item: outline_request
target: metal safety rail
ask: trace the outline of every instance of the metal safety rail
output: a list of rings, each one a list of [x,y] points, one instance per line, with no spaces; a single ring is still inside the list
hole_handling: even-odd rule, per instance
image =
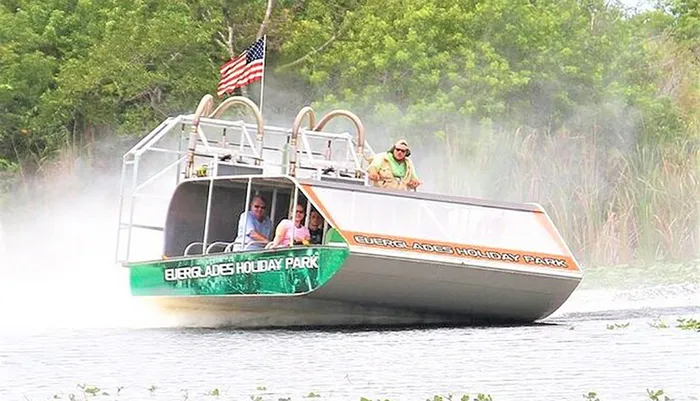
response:
[[[364,129],[359,119],[350,112],[339,110],[328,113],[316,124],[313,110],[309,107],[302,108],[291,129],[265,125],[258,107],[249,99],[241,97],[230,97],[214,109],[212,95],[206,95],[200,102],[194,114],[168,118],[124,154],[121,174],[118,233],[115,259],[120,263],[130,261],[135,230],[151,232],[164,230],[166,208],[174,190],[181,181],[199,177],[219,177],[258,174],[262,176],[283,174],[303,178],[349,181],[367,186],[365,169],[374,152],[364,138]],[[349,118],[357,128],[357,134],[324,132],[326,124],[335,117]],[[242,120],[228,121],[221,116],[233,106],[243,106],[255,117],[255,123],[248,123]],[[301,122],[307,116],[310,125],[302,129]]]
[[[316,124],[314,110],[307,106],[298,113],[293,124],[290,142],[291,151],[290,156],[288,174],[292,176],[305,176],[304,170],[313,170],[310,178],[326,180],[354,181],[364,185],[368,184],[367,180],[366,167],[375,153],[365,139],[364,126],[358,117],[349,111],[341,110],[334,110],[328,113]],[[355,135],[345,132],[337,134],[322,131],[330,121],[338,117],[344,117],[351,121],[356,129]],[[323,150],[321,155],[312,145],[313,141],[320,142]],[[334,157],[334,149],[337,150],[341,148],[340,157]],[[302,124],[305,119],[309,120],[307,128],[301,128]]]

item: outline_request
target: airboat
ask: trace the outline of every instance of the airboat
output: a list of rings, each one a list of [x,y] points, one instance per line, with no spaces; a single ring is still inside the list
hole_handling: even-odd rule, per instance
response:
[[[525,323],[544,319],[558,309],[581,283],[582,270],[543,207],[534,203],[513,203],[424,192],[382,189],[371,186],[365,171],[374,152],[366,139],[362,120],[350,111],[339,109],[327,113],[317,121],[314,110],[307,106],[300,110],[290,127],[266,125],[258,106],[248,98],[233,95],[215,107],[212,95],[204,95],[194,113],[167,118],[123,156],[116,260],[129,270],[130,290],[134,297],[149,297],[170,308],[216,313],[231,312],[247,317],[238,321],[241,326],[356,325],[457,322],[504,322]],[[298,202],[318,211],[324,220],[322,243],[256,250],[235,238],[240,214],[249,210],[253,195],[265,196],[273,229],[281,219],[290,218]],[[335,119],[354,129],[330,131],[329,123]],[[246,118],[228,118],[225,114],[243,110]]]

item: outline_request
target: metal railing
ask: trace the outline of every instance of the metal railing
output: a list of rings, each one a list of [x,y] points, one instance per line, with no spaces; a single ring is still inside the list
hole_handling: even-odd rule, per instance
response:
[[[261,113],[253,102],[244,97],[230,97],[214,109],[212,95],[206,95],[201,100],[194,114],[167,118],[123,155],[121,176],[116,260],[123,263],[130,260],[134,229],[164,231],[167,203],[179,183],[192,178],[216,175],[225,176],[236,170],[222,167],[249,167],[245,174],[258,170],[262,176],[269,174],[318,179],[331,176],[351,178],[367,186],[366,164],[374,153],[364,138],[364,128],[358,116],[343,110],[335,110],[327,114],[316,124],[314,110],[307,106],[299,112],[291,128],[265,126]],[[323,130],[331,120],[338,117],[349,119],[355,126],[356,134],[324,132]],[[151,207],[158,207],[163,213],[159,222],[142,222],[144,216],[137,212],[137,201],[142,202],[152,201]],[[255,123],[223,118],[224,113],[235,106],[244,106],[254,117]],[[302,122],[308,117],[308,127],[302,128]],[[146,192],[155,188],[155,195]],[[154,213],[145,213],[148,218]]]

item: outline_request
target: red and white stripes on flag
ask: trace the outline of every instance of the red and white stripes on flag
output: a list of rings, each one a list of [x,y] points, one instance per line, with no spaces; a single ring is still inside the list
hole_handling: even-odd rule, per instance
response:
[[[217,94],[220,98],[224,93],[230,93],[236,88],[244,86],[261,79],[264,73],[264,64],[265,36],[263,36],[238,56],[220,67],[221,78],[218,87]]]

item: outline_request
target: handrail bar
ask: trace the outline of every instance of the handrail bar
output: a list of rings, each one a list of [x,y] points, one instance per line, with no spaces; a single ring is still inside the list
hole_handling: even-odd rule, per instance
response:
[[[151,139],[162,131],[169,131],[164,128],[167,126],[176,125],[178,121],[182,119],[181,115],[180,117],[169,117],[165,120],[148,134],[138,142],[129,150],[124,154],[123,158],[125,158],[129,155],[133,155],[139,149],[144,146],[145,143],[150,142]]]
[[[205,254],[209,254],[212,248],[216,246],[223,246],[224,250],[229,244],[228,242],[218,241],[211,243],[206,249]]]
[[[204,243],[202,242],[192,242],[186,247],[184,251],[183,256],[187,256],[189,255],[189,251],[193,246],[198,245],[199,245],[203,247]]]

